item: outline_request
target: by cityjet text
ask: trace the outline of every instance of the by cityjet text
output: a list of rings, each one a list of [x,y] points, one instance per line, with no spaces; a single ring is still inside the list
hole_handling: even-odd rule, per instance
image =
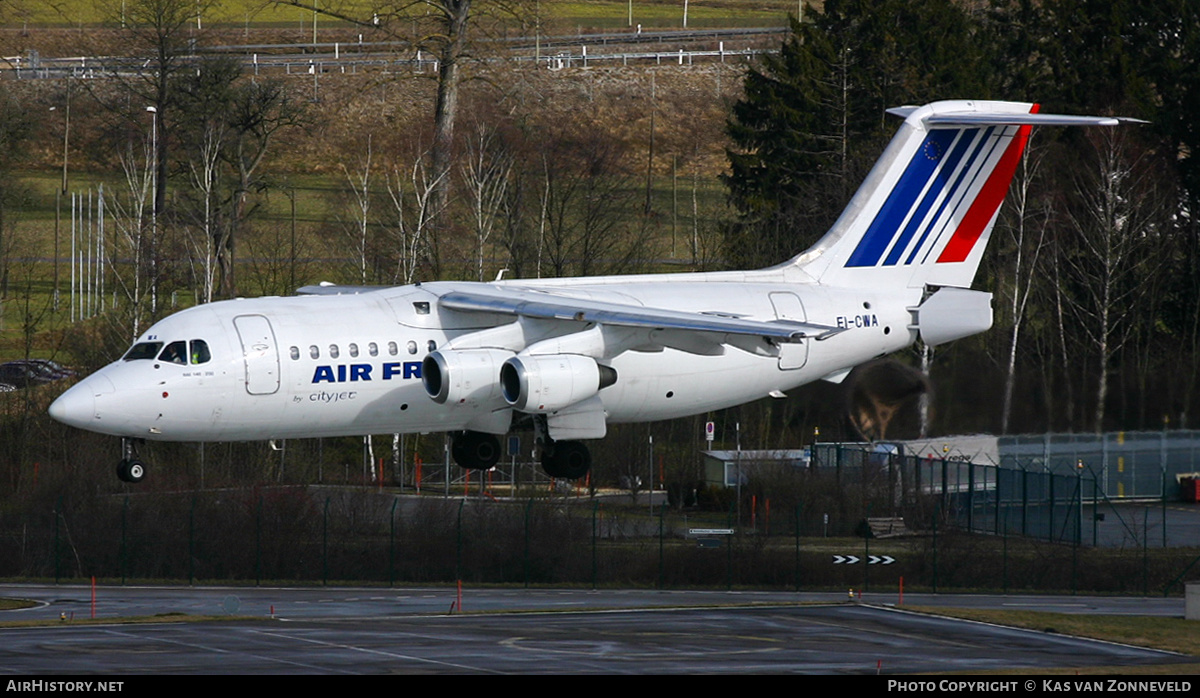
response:
[[[1190,681],[1165,681],[1109,679],[1095,680],[1066,680],[1050,679],[1015,681],[969,681],[947,679],[938,681],[887,680],[887,691],[994,692],[1004,691],[1049,692],[1063,691],[1130,692],[1189,692],[1193,689]]]

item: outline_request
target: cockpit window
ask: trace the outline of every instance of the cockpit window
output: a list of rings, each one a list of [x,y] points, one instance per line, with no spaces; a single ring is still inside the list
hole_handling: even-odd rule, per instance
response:
[[[203,340],[194,339],[190,341],[190,352],[191,362],[193,365],[206,363],[212,358],[207,343]]]
[[[186,341],[175,341],[167,345],[157,358],[161,361],[183,365],[187,365],[186,345]]]
[[[123,358],[124,361],[140,360],[147,359],[154,359],[158,354],[163,345],[163,342],[142,342],[134,345],[126,354]]]

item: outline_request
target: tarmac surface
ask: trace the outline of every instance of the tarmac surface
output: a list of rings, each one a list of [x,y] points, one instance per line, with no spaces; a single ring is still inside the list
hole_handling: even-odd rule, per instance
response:
[[[93,616],[90,588],[79,586],[0,585],[0,597],[33,599],[33,609],[0,612],[0,621],[53,620],[52,627],[0,628],[0,672],[25,675],[96,674],[124,676],[178,674],[680,674],[988,672],[1008,668],[1088,667],[1196,663],[1196,658],[1065,636],[913,614],[903,610],[896,595],[869,595],[860,602],[848,603],[844,594],[634,590],[624,591],[475,589],[464,591],[460,609],[456,590],[448,588],[298,588],[98,587],[94,615],[113,624],[85,625],[73,621]],[[904,605],[1034,609],[1046,611],[1183,617],[1183,599],[919,594],[905,596]],[[215,622],[177,622],[170,614],[232,616]],[[118,624],[120,617],[161,615],[162,623]]]

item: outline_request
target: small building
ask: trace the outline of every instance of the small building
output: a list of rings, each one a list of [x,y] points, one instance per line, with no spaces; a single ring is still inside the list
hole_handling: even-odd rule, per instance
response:
[[[811,453],[809,448],[799,449],[702,451],[705,485],[716,486],[735,487],[738,483],[739,474],[744,485],[753,473],[769,470],[777,471],[808,468],[811,462]]]

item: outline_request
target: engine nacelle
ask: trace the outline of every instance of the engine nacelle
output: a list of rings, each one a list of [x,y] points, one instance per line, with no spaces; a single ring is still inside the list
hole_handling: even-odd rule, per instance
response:
[[[502,364],[514,354],[510,351],[495,349],[456,350],[435,351],[426,356],[422,364],[422,381],[426,391],[436,403],[452,405],[465,404],[477,405],[491,403],[496,407],[503,407],[499,379]]]
[[[561,354],[542,356],[515,356],[507,360],[499,370],[503,396],[507,403],[517,410],[528,413],[549,413],[569,406],[595,395],[602,389],[614,384],[617,379],[616,371],[611,367],[599,364],[592,358],[580,355]]]

